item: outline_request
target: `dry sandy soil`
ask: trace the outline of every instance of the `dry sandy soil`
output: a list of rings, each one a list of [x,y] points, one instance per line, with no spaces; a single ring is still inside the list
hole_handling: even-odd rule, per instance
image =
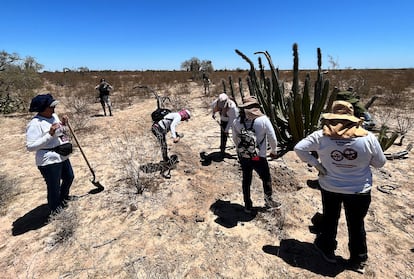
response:
[[[338,265],[327,264],[312,246],[315,235],[310,230],[312,216],[321,209],[320,195],[318,191],[307,186],[306,181],[317,177],[317,172],[299,161],[293,152],[270,162],[275,196],[283,202],[281,211],[267,211],[260,208],[264,205],[261,182],[256,175],[252,185],[252,199],[259,212],[254,216],[248,216],[243,211],[241,187],[241,175],[232,141],[228,142],[228,157],[221,161],[214,159],[219,145],[219,126],[210,116],[208,105],[212,98],[203,96],[201,87],[190,82],[191,94],[182,96],[182,100],[192,112],[192,120],[179,124],[179,131],[184,133],[184,137],[177,145],[169,141],[170,153],[178,155],[179,162],[171,172],[171,179],[163,179],[159,173],[148,168],[146,173],[140,170],[143,166],[156,167],[161,155],[149,128],[152,123],[149,116],[155,105],[155,99],[138,100],[126,108],[115,107],[113,117],[97,117],[101,112],[99,103],[91,104],[88,129],[78,131],[77,136],[98,180],[106,189],[94,194],[93,177],[77,147],[71,158],[76,177],[70,193],[80,198],[71,202],[64,211],[49,221],[45,214],[46,202],[46,190],[44,182],[34,163],[34,154],[25,150],[25,127],[31,115],[14,115],[0,118],[0,170],[10,188],[11,200],[1,208],[0,259],[0,278],[317,278],[326,277],[349,278],[414,278],[414,265],[413,158],[412,153],[402,160],[389,160],[383,168],[374,171],[375,185],[372,192],[373,199],[366,221],[369,255],[369,265],[363,276]],[[342,214],[339,227],[337,256],[348,259],[346,224]],[[414,137],[410,130],[402,146],[392,146],[387,152],[402,151]],[[200,152],[204,152],[213,160],[201,163]],[[57,109],[57,113],[65,113],[67,107],[63,100]],[[147,187],[141,195],[136,192],[139,187]]]

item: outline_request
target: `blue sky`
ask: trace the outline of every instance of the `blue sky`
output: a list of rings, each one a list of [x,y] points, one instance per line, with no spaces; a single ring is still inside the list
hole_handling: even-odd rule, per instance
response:
[[[276,67],[283,69],[292,69],[292,44],[298,43],[300,69],[315,69],[317,65],[317,47],[322,48],[323,68],[330,68],[329,57],[339,64],[339,68],[414,68],[414,0],[397,0],[393,1],[375,0],[324,1],[276,0],[248,1],[242,0],[170,1],[149,0],[145,1],[73,0],[69,1],[53,0],[1,0],[2,15],[0,19],[0,49],[10,53],[18,53],[21,57],[32,56],[48,71],[61,71],[65,67],[72,69],[84,66],[92,70],[179,70],[182,62],[195,57],[201,60],[211,60],[215,69],[246,69],[250,66],[233,50],[239,49],[257,64],[257,57],[254,52],[268,50]]]

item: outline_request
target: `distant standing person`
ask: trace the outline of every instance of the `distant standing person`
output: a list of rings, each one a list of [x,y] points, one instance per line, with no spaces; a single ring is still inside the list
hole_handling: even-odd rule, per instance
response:
[[[72,150],[72,146],[69,142],[68,131],[67,126],[68,120],[67,116],[62,117],[61,121],[55,112],[55,107],[58,103],[50,94],[38,95],[31,100],[29,112],[38,112],[27,125],[26,134],[26,143],[27,151],[36,151],[35,162],[46,183],[47,187],[47,199],[49,208],[52,213],[58,212],[71,198],[69,195],[70,188],[74,179],[74,173],[69,159],[69,155]]]
[[[104,112],[104,116],[107,116],[105,107],[107,106],[109,111],[109,115],[112,116],[113,116],[112,111],[112,106],[109,95],[110,95],[110,93],[113,89],[112,85],[110,85],[103,77],[100,81],[100,83],[94,89],[99,91],[99,96],[100,102],[102,106]]]
[[[211,82],[207,73],[203,71],[202,77],[204,89],[204,94],[210,93],[210,84]]]
[[[168,155],[168,148],[166,138],[166,134],[170,131],[174,143],[178,143],[183,136],[183,134],[179,134],[176,130],[177,125],[182,121],[186,121],[190,119],[191,115],[189,109],[183,109],[177,112],[171,112],[165,115],[163,119],[157,122],[153,123],[151,130],[156,137],[159,143],[160,143],[163,160],[165,162],[169,162],[170,159]]]
[[[240,111],[240,115],[233,123],[232,136],[234,142],[238,148],[241,142],[242,130],[251,129],[254,133],[257,145],[257,146],[252,147],[258,149],[257,156],[251,158],[243,156],[240,152],[238,155],[242,170],[242,186],[245,209],[245,213],[252,213],[253,207],[250,192],[253,170],[257,173],[262,181],[264,195],[265,207],[277,209],[281,208],[282,204],[272,199],[272,181],[269,166],[267,159],[267,142],[271,146],[270,156],[274,158],[276,157],[277,141],[276,135],[273,127],[268,117],[261,112],[257,99],[252,96],[249,96],[243,99],[243,104],[239,105]]]
[[[323,217],[320,232],[316,238],[314,244],[325,260],[331,263],[336,263],[336,258],[334,252],[337,246],[336,240],[338,223],[342,204],[345,211],[349,240],[348,244],[350,255],[349,268],[360,273],[364,273],[368,254],[364,221],[371,202],[372,174],[370,166],[380,168],[385,164],[386,158],[378,141],[374,134],[362,128],[362,120],[354,116],[353,105],[345,101],[334,101],[332,107],[332,113],[322,114],[322,129],[314,132],[298,143],[294,149],[298,157],[304,162],[319,170],[319,182],[322,195]],[[310,154],[314,151],[318,153],[319,160]]]
[[[217,99],[213,101],[212,105],[212,118],[216,120],[216,113],[218,112],[220,116],[220,148],[221,154],[224,158],[226,146],[230,130],[234,121],[239,115],[239,110],[235,102],[229,98],[227,94],[221,93]]]

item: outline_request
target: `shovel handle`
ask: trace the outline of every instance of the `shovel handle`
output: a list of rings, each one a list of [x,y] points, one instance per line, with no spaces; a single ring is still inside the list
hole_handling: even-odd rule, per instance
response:
[[[93,182],[95,179],[95,174],[82,148],[81,145],[80,145],[75,133],[74,132],[74,131],[68,121],[66,124],[68,126],[71,133],[77,145],[78,146],[81,153],[91,172],[93,176]]]

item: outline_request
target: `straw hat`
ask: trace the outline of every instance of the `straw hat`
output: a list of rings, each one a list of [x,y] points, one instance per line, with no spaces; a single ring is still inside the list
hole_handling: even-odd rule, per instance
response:
[[[260,109],[261,107],[258,101],[255,96],[248,96],[244,98],[243,99],[243,104],[240,104],[239,107],[240,108],[244,111],[245,115],[246,118],[252,120],[256,118],[264,115]]]
[[[322,118],[328,120],[347,120],[356,123],[361,123],[362,121],[363,120],[354,116],[354,112],[353,105],[350,103],[346,101],[338,100],[340,101],[334,101],[332,107],[332,111],[333,112],[329,113],[322,114]]]
[[[243,99],[243,104],[240,104],[239,106],[240,108],[253,107],[260,107],[260,105],[256,97],[254,96],[248,96],[244,98]]]

